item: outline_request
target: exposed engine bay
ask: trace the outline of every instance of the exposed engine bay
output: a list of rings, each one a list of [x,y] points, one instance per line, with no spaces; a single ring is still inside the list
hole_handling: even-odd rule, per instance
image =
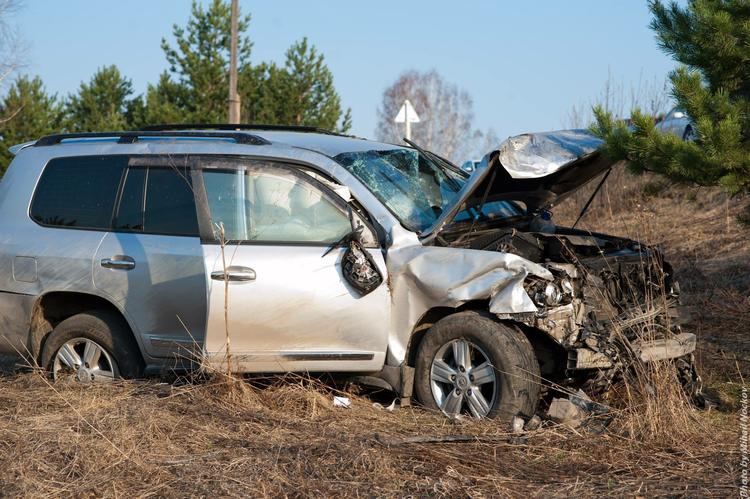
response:
[[[619,373],[634,361],[648,362],[653,360],[676,359],[683,382],[693,394],[698,393],[700,381],[693,367],[692,353],[695,348],[695,335],[683,332],[680,326],[679,287],[673,278],[672,269],[659,250],[629,239],[555,226],[547,221],[542,232],[531,230],[538,227],[536,217],[529,216],[500,227],[480,227],[467,233],[466,227],[453,227],[442,234],[441,243],[453,247],[515,254],[547,268],[555,276],[552,282],[529,275],[523,287],[538,308],[538,312],[525,314],[508,314],[499,317],[523,324],[533,332],[543,332],[566,352],[564,357],[540,354],[542,374],[552,378],[567,379],[581,375],[587,378],[587,389],[593,392],[606,390]],[[551,220],[547,212],[544,219]]]

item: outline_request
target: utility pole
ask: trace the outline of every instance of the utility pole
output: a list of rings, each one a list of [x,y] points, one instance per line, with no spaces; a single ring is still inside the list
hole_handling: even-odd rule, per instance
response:
[[[228,120],[230,124],[236,124],[240,123],[240,97],[237,91],[237,62],[238,40],[238,0],[232,0],[231,9],[231,30],[230,53],[229,93],[229,101]]]

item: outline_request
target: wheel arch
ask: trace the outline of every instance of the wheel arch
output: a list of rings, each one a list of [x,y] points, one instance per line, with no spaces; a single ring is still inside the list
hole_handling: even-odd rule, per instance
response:
[[[45,340],[56,326],[62,321],[80,313],[92,310],[105,310],[111,312],[123,322],[138,348],[142,361],[146,360],[141,342],[130,322],[120,309],[108,299],[98,295],[88,293],[68,291],[50,291],[38,297],[33,305],[27,347],[32,359],[38,360]]]
[[[550,374],[562,372],[565,368],[565,363],[567,356],[567,352],[564,347],[555,342],[544,332],[528,326],[519,321],[498,318],[489,312],[487,300],[470,301],[458,308],[444,307],[435,307],[429,310],[422,316],[413,329],[406,352],[405,362],[407,366],[412,367],[416,366],[416,359],[420,344],[433,324],[446,317],[464,311],[474,311],[491,318],[496,321],[515,328],[522,332],[531,344],[543,374]]]
[[[408,367],[414,367],[416,364],[416,358],[419,347],[429,329],[437,322],[444,318],[457,313],[469,310],[475,311],[481,313],[487,313],[489,300],[477,300],[468,302],[457,308],[449,307],[434,307],[425,312],[420,319],[415,325],[410,336],[404,361]]]

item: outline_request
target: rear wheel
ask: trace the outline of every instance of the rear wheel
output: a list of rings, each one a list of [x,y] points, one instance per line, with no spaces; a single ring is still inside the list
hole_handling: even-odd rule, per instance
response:
[[[437,322],[425,336],[419,348],[416,365],[415,382],[416,393],[421,403],[428,408],[441,411],[449,417],[465,414],[478,418],[490,417],[510,421],[516,414],[529,419],[537,408],[540,391],[539,365],[530,342],[520,331],[502,324],[490,317],[474,312],[461,312],[447,317]]]
[[[126,325],[120,317],[108,311],[91,311],[73,316],[59,323],[45,340],[41,354],[41,365],[47,369],[55,380],[72,380],[84,383],[110,382],[118,378],[136,378],[142,374],[142,360],[138,349]]]

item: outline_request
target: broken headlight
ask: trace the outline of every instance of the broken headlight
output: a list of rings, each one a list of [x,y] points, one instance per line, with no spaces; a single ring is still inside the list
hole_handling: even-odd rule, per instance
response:
[[[574,296],[575,290],[574,286],[570,279],[566,277],[556,279],[552,282],[535,280],[528,283],[526,288],[529,295],[537,306],[542,307],[554,307],[570,303]]]

